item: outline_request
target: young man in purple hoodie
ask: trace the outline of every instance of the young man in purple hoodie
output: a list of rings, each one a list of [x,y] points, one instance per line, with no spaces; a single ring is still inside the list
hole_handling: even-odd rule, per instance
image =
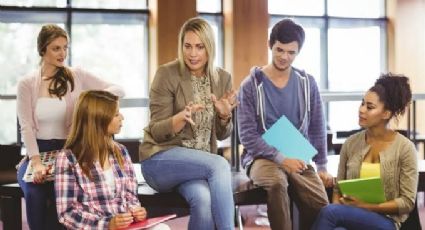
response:
[[[268,199],[267,204],[269,220],[272,230],[288,230],[292,229],[290,210],[290,198],[296,203],[300,213],[300,229],[310,229],[321,207],[329,203],[324,185],[332,185],[332,177],[327,173],[326,168],[327,159],[326,132],[321,100],[317,85],[313,77],[293,67],[292,64],[302,47],[305,36],[303,28],[290,19],[283,19],[273,27],[269,40],[269,46],[272,52],[272,62],[262,67],[253,67],[249,76],[242,82],[239,94],[240,105],[237,113],[240,139],[245,148],[242,158],[242,163],[253,182],[267,191]],[[261,135],[277,121],[282,115],[286,116],[292,123],[310,142],[319,151],[313,159],[317,167],[318,174],[308,162],[287,157],[262,139]]]

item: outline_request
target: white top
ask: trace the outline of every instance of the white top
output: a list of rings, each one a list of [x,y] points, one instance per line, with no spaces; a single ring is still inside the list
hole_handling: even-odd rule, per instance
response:
[[[115,193],[115,181],[114,174],[112,168],[113,167],[108,168],[110,169],[104,170],[105,181],[106,183],[109,187],[112,192]]]
[[[37,99],[35,112],[35,116],[39,125],[37,131],[36,135],[37,139],[49,140],[50,139],[66,139],[67,135],[66,130],[66,103],[64,99],[54,98],[42,97]]]

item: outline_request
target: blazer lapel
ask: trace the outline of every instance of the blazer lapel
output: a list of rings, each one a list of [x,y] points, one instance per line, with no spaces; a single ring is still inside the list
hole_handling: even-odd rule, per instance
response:
[[[186,67],[183,72],[181,77],[182,79],[179,84],[182,89],[182,92],[184,96],[184,100],[186,105],[190,103],[188,102],[193,102],[194,100],[193,96],[193,92],[191,80],[191,75],[189,71],[188,71]],[[175,99],[179,100],[179,98],[177,98]]]

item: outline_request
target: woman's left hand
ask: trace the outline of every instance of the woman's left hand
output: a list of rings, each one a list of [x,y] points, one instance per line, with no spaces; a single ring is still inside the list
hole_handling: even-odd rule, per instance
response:
[[[132,216],[133,216],[135,221],[138,222],[136,221],[141,221],[145,219],[146,219],[147,215],[146,209],[144,207],[138,206],[137,207],[131,208],[131,211],[130,209]]]
[[[239,103],[236,98],[236,91],[232,90],[227,92],[221,97],[218,101],[216,97],[213,93],[211,96],[212,101],[214,105],[215,109],[217,113],[220,118],[226,118],[230,117],[232,111]]]
[[[339,199],[339,200],[341,204],[353,206],[358,207],[360,207],[365,203],[360,200],[352,196],[344,195]]]

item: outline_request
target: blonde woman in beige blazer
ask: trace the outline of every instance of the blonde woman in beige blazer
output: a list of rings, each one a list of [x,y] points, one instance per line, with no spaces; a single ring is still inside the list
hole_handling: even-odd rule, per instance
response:
[[[337,180],[341,180],[379,176],[383,183],[386,201],[377,204],[364,202],[354,197],[342,195],[338,187],[334,188],[333,204],[322,208],[313,228],[322,230],[333,229],[340,227],[344,229],[381,229],[390,230],[399,229],[402,222],[406,220],[410,212],[414,207],[418,181],[417,152],[412,142],[407,138],[389,127],[390,120],[403,114],[412,97],[411,91],[407,77],[400,75],[384,74],[377,80],[375,84],[365,95],[359,109],[359,124],[364,130],[349,137],[342,147],[339,165]]]
[[[203,19],[193,18],[187,21],[181,29],[179,36],[179,51],[178,60],[160,66],[157,71],[150,90],[150,105],[151,119],[149,124],[144,131],[144,139],[139,152],[141,159],[142,172],[148,184],[157,191],[162,192],[176,190],[184,197],[190,206],[190,212],[189,229],[233,229],[234,205],[232,193],[230,168],[228,162],[222,157],[217,155],[217,140],[222,140],[228,137],[232,131],[231,114],[232,110],[237,104],[230,74],[220,68],[214,66],[215,48],[213,31],[209,24]]]

